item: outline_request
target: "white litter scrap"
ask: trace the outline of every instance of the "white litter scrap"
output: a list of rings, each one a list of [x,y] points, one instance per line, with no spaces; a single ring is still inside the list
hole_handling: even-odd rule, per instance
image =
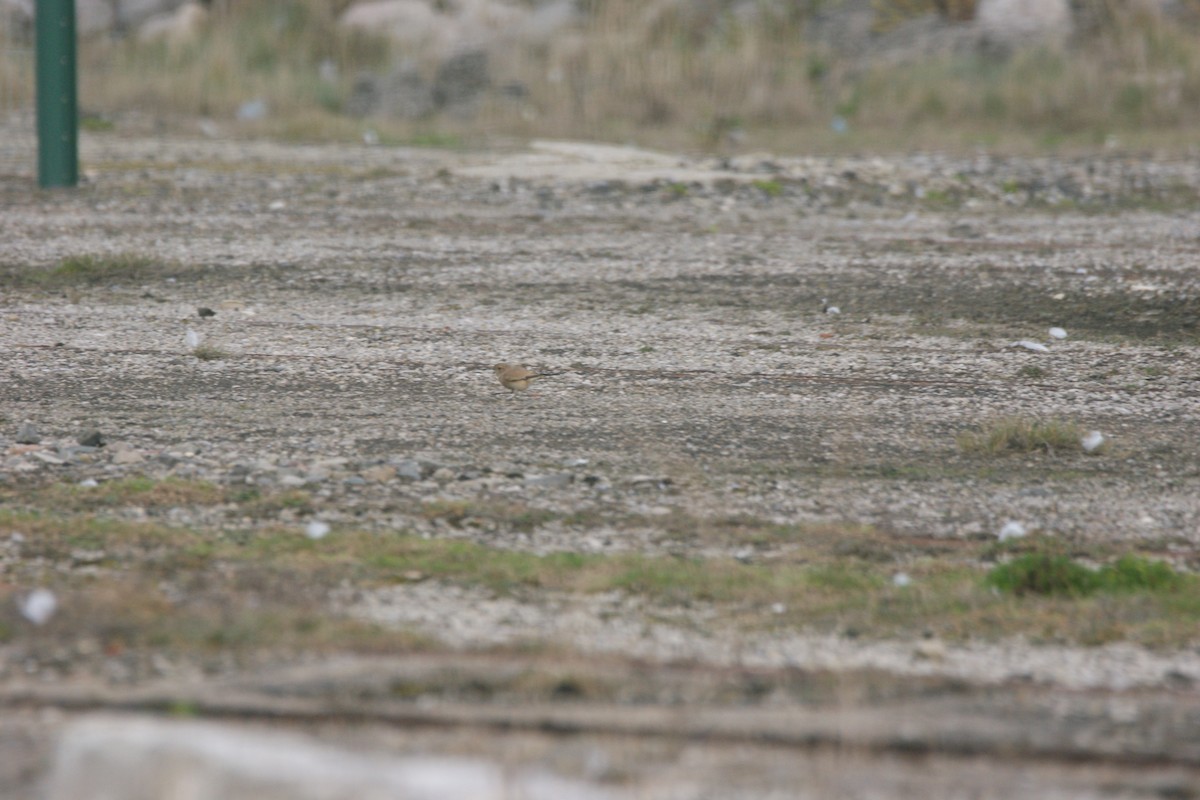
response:
[[[1024,524],[1017,521],[1007,521],[1001,528],[998,534],[999,541],[1002,542],[1012,539],[1021,538],[1027,536],[1027,530]]]
[[[1093,430],[1081,438],[1081,445],[1086,452],[1090,453],[1094,452],[1104,444],[1106,439],[1100,431]]]
[[[307,525],[305,529],[305,534],[311,539],[317,540],[323,538],[330,533],[331,527],[328,523],[318,520],[312,520]]]
[[[186,331],[186,343],[189,348],[194,349],[200,346],[202,340],[200,334],[189,326]]]
[[[1044,344],[1030,340],[1021,340],[1013,343],[1013,346],[1023,348],[1035,352],[1049,352],[1049,348]]]
[[[44,588],[37,588],[19,601],[19,609],[22,616],[35,625],[43,625],[52,617],[57,608],[57,598],[53,592]]]
[[[1053,339],[1062,340],[1067,338],[1067,334],[1066,330],[1060,327],[1050,327],[1048,333]]]
[[[904,572],[897,572],[892,579],[893,585],[901,588],[909,586],[912,582],[911,576]]]

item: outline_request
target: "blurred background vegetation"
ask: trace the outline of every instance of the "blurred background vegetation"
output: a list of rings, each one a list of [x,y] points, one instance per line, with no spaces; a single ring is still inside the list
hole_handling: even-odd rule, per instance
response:
[[[1200,0],[1060,0],[1069,13],[1069,28],[1015,40],[992,37],[983,29],[983,0],[507,0],[521,24],[479,11],[483,0],[423,0],[434,22],[473,12],[484,35],[430,31],[426,41],[398,36],[384,24],[347,24],[356,6],[385,4],[334,0],[213,0],[192,17],[150,32],[117,29],[81,34],[80,100],[87,128],[203,131],[218,136],[265,135],[300,140],[358,140],[455,146],[538,137],[574,137],[713,151],[759,149],[783,152],[858,149],[894,150],[988,148],[1012,151],[1109,147],[1189,150],[1200,120]],[[19,95],[23,88],[8,75],[6,96]]]

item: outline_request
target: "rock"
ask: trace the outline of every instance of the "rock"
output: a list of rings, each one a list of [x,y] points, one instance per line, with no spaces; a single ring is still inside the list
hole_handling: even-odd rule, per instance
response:
[[[258,98],[244,103],[239,107],[236,113],[236,118],[240,121],[255,121],[263,119],[268,115],[269,110],[265,100]]]
[[[90,447],[94,448],[103,447],[105,444],[104,436],[100,430],[92,430],[83,434],[77,438],[78,444],[84,447]]]
[[[1086,434],[1081,440],[1081,445],[1085,452],[1090,453],[1096,452],[1104,446],[1106,439],[1100,431],[1093,430]]]
[[[54,454],[44,450],[32,452],[32,457],[48,465],[61,465],[65,463],[64,459],[61,458]]]
[[[116,19],[114,4],[108,0],[76,0],[76,18],[75,25],[77,36],[86,37],[114,30]]]
[[[1045,344],[1030,340],[1019,340],[1021,341],[1014,342],[1012,346],[1022,348],[1030,351],[1044,353],[1049,352],[1049,348]]]
[[[1066,330],[1060,327],[1052,327],[1048,329],[1048,333],[1052,338],[1060,340],[1068,338]]]
[[[363,72],[356,77],[349,96],[343,105],[343,110],[347,115],[360,118],[379,112],[383,93],[382,81],[378,76],[368,72]]]
[[[428,115],[434,111],[436,105],[434,89],[422,76],[416,63],[406,61],[401,63],[385,81],[380,102],[380,111],[388,116],[403,119],[417,119]]]
[[[672,484],[672,480],[667,477],[661,477],[649,475],[634,475],[625,482],[630,486],[640,488],[651,487],[664,489]]]
[[[156,14],[143,22],[136,33],[140,42],[151,42],[157,40],[165,40],[170,47],[180,47],[194,41],[199,35],[208,19],[208,10],[198,2],[188,2],[175,9],[173,13]]]
[[[414,460],[409,459],[405,459],[394,463],[395,475],[400,478],[413,481],[420,480],[424,477],[424,472],[420,463]]]
[[[394,467],[389,465],[378,465],[363,470],[361,474],[362,478],[369,481],[384,483],[396,477],[398,470]]]
[[[316,540],[323,538],[330,533],[331,527],[328,523],[318,520],[312,520],[306,526],[305,533],[308,538]]]
[[[441,482],[447,482],[455,479],[456,473],[452,470],[446,467],[440,467],[434,471],[431,477],[436,481]]]
[[[449,23],[447,19],[435,11],[432,4],[423,0],[377,0],[373,2],[355,3],[342,14],[337,23],[341,28],[365,31],[374,34],[384,34],[403,44],[420,45],[446,36]]]
[[[64,800],[85,797],[119,797],[125,800],[250,800],[267,797],[287,797],[293,800],[345,800],[386,797],[401,800],[432,800],[436,798],[470,798],[474,800],[497,800],[508,797],[571,800],[598,800],[612,795],[596,787],[526,770],[511,775],[499,766],[481,760],[441,757],[397,757],[373,755],[320,743],[292,733],[204,722],[99,715],[76,721],[61,735],[43,797],[47,800]]]
[[[986,48],[1003,52],[1010,52],[1021,47],[1040,46],[1062,47],[1072,32],[1070,0],[980,0],[976,12],[976,22],[981,40]]]
[[[570,485],[575,477],[569,473],[554,473],[554,474],[531,476],[527,476],[524,480],[525,485],[533,487],[556,488],[561,488]]]
[[[42,438],[36,426],[28,422],[24,422],[18,428],[15,438],[15,442],[19,444],[37,444],[41,442]]]
[[[944,643],[937,639],[930,639],[919,642],[913,649],[913,657],[917,659],[938,662],[944,661],[947,655],[947,649]]]
[[[57,599],[54,593],[48,589],[42,588],[37,588],[19,601],[19,610],[23,617],[35,625],[41,626],[50,620],[57,608]]]
[[[491,84],[488,54],[482,50],[471,50],[454,56],[442,63],[438,69],[433,86],[433,100],[436,108],[454,111],[468,111],[479,97]]]
[[[197,315],[202,318],[215,317],[217,312],[210,308],[205,306],[197,307]]]
[[[113,454],[112,463],[120,465],[138,463],[142,461],[144,457],[142,453],[126,443],[122,442],[118,442],[110,446],[110,450]]]
[[[1012,539],[1025,537],[1028,533],[1025,525],[1017,521],[1008,521],[1003,525],[998,534],[998,541],[1003,542]]]
[[[178,9],[184,6],[193,4],[194,0],[116,0],[102,0],[108,5],[112,7],[115,15],[114,26],[117,32],[132,31],[147,21],[155,17],[168,17]]]

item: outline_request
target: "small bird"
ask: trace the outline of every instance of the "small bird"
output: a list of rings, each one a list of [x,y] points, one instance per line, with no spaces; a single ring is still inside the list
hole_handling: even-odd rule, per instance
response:
[[[536,378],[560,374],[559,372],[550,372],[536,373],[520,365],[515,365],[504,363],[494,365],[493,369],[501,385],[513,392],[528,390],[531,381]]]

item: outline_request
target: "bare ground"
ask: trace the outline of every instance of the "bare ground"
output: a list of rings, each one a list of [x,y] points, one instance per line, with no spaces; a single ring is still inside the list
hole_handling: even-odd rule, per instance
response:
[[[37,192],[26,178],[0,178],[3,500],[21,513],[54,511],[46,487],[147,475],[303,500],[247,511],[246,499],[112,502],[100,515],[185,529],[225,541],[330,523],[330,548],[346,530],[460,539],[506,550],[724,559],[755,565],[807,559],[813,541],[847,540],[873,571],[922,579],[930,558],[973,563],[1010,519],[1088,555],[1150,551],[1185,572],[1200,566],[1200,285],[1196,171],[1189,163],[1126,159],[683,159],[630,150],[547,143],[526,151],[488,154],[98,138],[86,142],[87,183],[76,192]],[[9,596],[0,648],[1,738],[18,757],[0,760],[3,795],[29,794],[58,725],[87,709],[169,710],[305,727],[320,735],[397,751],[437,749],[540,764],[654,797],[951,796],[1189,796],[1200,777],[1196,640],[1080,630],[1065,638],[1037,628],[971,630],[981,619],[880,625],[881,610],[811,619],[758,593],[746,603],[471,585],[398,569],[391,583],[317,571],[292,586],[284,577],[174,561],[141,587],[175,609],[194,597],[229,608],[290,603],[322,618],[358,620],[411,638],[350,644],[334,635],[317,646],[114,649],[79,605],[158,551],[40,547],[28,517],[9,516],[0,532],[0,596]],[[999,456],[963,451],[955,436],[1001,416],[1068,420],[1109,440],[1102,453],[1038,452]],[[55,587],[64,606],[55,622],[35,631],[15,612],[16,601],[38,584]],[[489,371],[500,360],[556,371],[527,394],[509,397]],[[125,274],[31,279],[79,255],[124,259]],[[374,654],[403,646],[438,664],[418,679],[395,677],[413,666]],[[198,360],[184,338],[189,327],[224,357]],[[101,430],[106,448],[78,448],[78,436]],[[17,443],[24,421],[35,425],[42,442]]]

